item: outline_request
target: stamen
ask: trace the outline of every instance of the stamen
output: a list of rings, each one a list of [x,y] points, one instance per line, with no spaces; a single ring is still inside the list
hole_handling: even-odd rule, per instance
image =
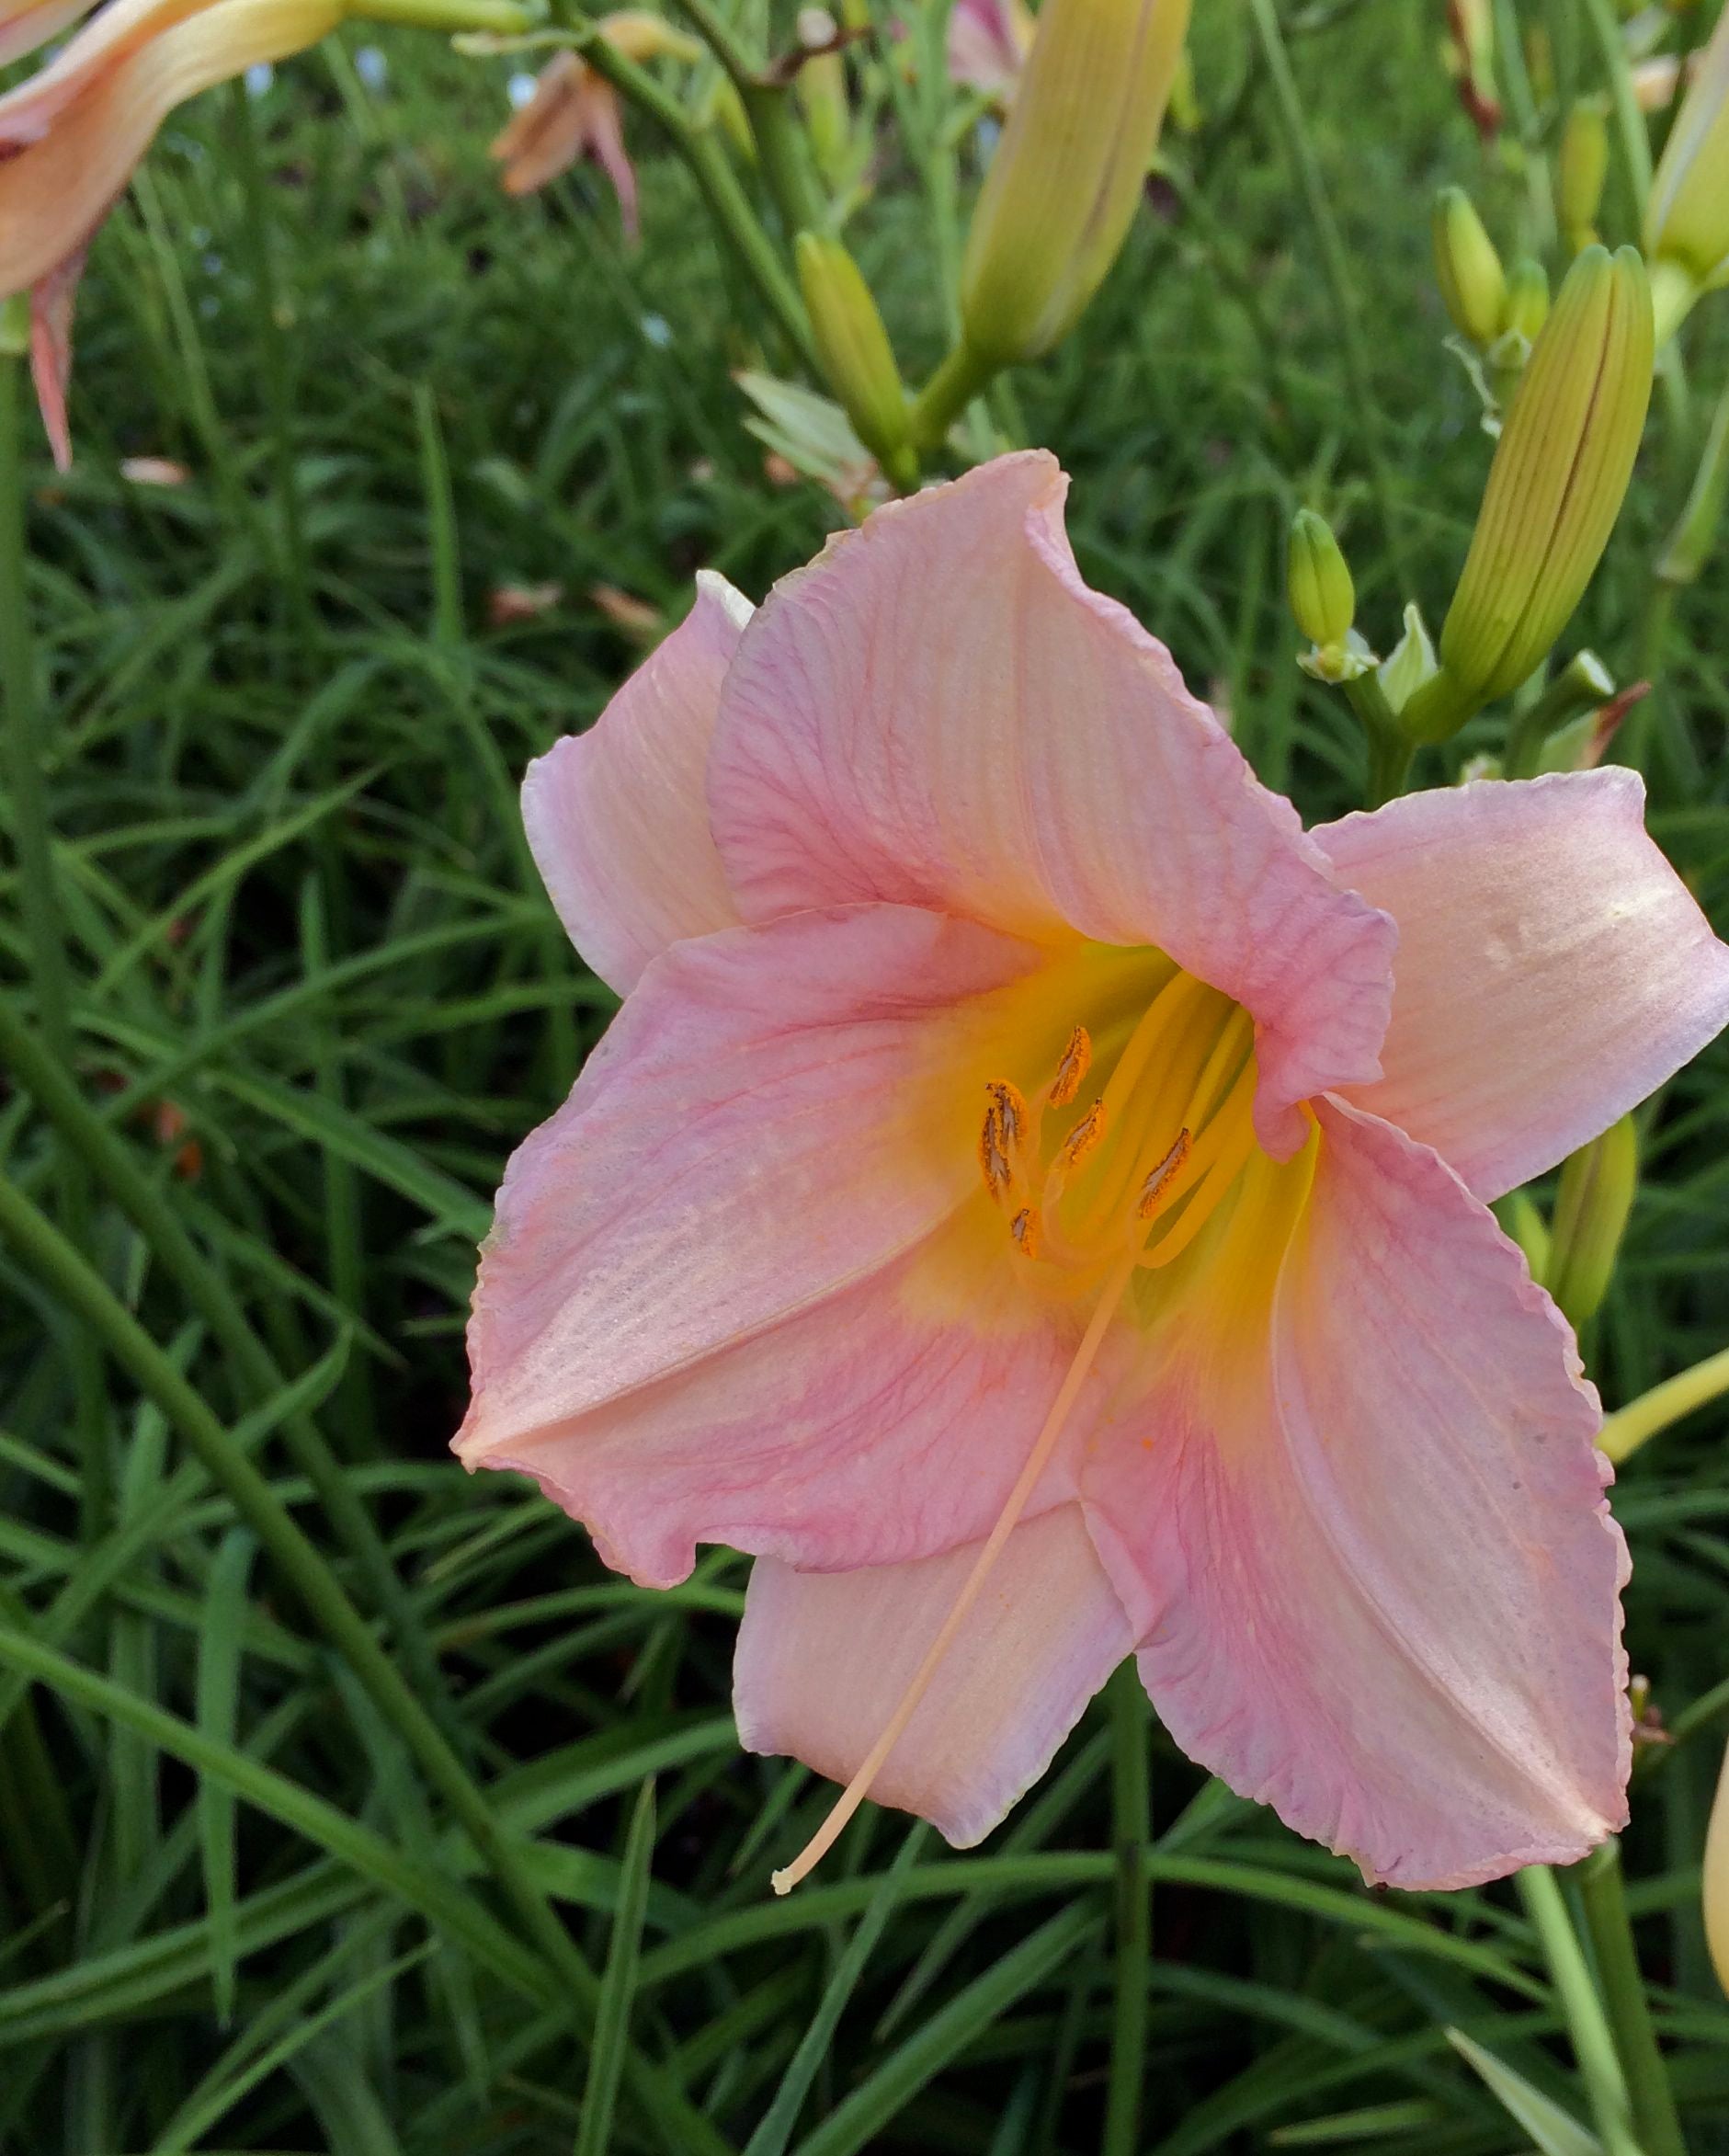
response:
[[[1085,1026],[1075,1025],[1063,1056],[1049,1093],[1050,1103],[1060,1108],[1074,1102],[1092,1063],[1093,1052],[1090,1035]]]
[[[1028,1124],[1027,1106],[1022,1094],[1007,1080],[988,1081],[985,1089],[990,1100],[980,1136],[979,1159],[986,1188],[999,1203],[1006,1203],[1014,1188],[1019,1158],[1024,1148]]]
[[[1022,1208],[1010,1224],[1010,1236],[1021,1256],[1035,1261],[1040,1253],[1040,1239],[1038,1226],[1030,1208]]]
[[[1096,1148],[1104,1136],[1107,1118],[1103,1098],[1096,1101],[1085,1117],[1072,1129],[1059,1151],[1058,1164],[1064,1170],[1072,1170]]]
[[[994,1104],[1007,1147],[1010,1151],[1018,1151],[1025,1144],[1028,1121],[1027,1104],[1024,1097],[1011,1082],[1004,1080],[987,1081],[985,1089]]]
[[[1135,1251],[1131,1247],[1109,1276],[1038,1439],[955,1603],[891,1718],[816,1833],[791,1865],[770,1875],[774,1892],[783,1896],[806,1877],[834,1843],[861,1803],[905,1729],[1038,1485],[1093,1365],[1134,1268]]]
[[[1160,1209],[1160,1201],[1189,1157],[1192,1143],[1190,1132],[1185,1127],[1168,1152],[1145,1179],[1138,1205],[1139,1218],[1150,1221]]]

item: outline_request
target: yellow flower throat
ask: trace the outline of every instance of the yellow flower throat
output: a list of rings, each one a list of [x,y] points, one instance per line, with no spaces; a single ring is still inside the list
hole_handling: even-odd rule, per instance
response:
[[[1062,1295],[1082,1292],[1132,1249],[1136,1270],[1155,1272],[1169,1266],[1191,1246],[1257,1150],[1252,1118],[1257,1077],[1252,1022],[1246,1011],[1186,973],[1173,969],[1137,1019],[1113,1027],[1101,1055],[1086,1027],[1076,1024],[1049,1081],[1029,1098],[1007,1078],[988,1080],[977,1152],[984,1188],[1003,1215],[1013,1249],[1036,1271],[1037,1283]],[[1108,1056],[1113,1060],[1101,1085],[1098,1076]]]

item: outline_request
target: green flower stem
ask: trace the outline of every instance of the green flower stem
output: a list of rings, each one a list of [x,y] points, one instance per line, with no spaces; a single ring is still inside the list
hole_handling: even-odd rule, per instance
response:
[[[535,15],[517,0],[351,0],[347,12],[353,18],[422,29],[450,35],[479,32],[512,36],[530,31],[535,26]]]
[[[444,1798],[523,1922],[528,1937],[559,1982],[575,2030],[586,2038],[593,2027],[599,1979],[521,1862],[520,1853],[419,1700],[354,1606],[328,1565],[196,1391],[74,1249],[15,1185],[0,1179],[0,1236],[32,1273],[77,1314],[182,1437],[292,1585],[305,1607],[346,1660],[363,1690]],[[627,2082],[644,2114],[658,2125],[671,2148],[702,2156],[722,2156],[725,2145],[709,2123],[633,2050],[626,2063]]]
[[[0,998],[0,1060],[14,1081],[25,1088],[56,1127],[69,1154],[84,1162],[139,1230],[161,1264],[173,1276],[261,1406],[279,1392],[287,1381],[222,1275],[207,1264],[176,1213],[126,1145],[85,1101],[64,1067],[4,998]],[[283,1438],[324,1509],[336,1535],[356,1561],[372,1601],[391,1626],[416,1691],[427,1703],[444,1703],[447,1690],[424,1624],[366,1509],[310,1415],[301,1412],[284,1419]]]
[[[72,1055],[71,978],[63,940],[42,766],[41,724],[26,572],[28,554],[21,432],[26,369],[19,354],[0,354],[0,731],[3,776],[9,803],[28,964],[40,1026],[54,1052],[69,1062]],[[81,1478],[81,1528],[87,1541],[104,1532],[113,1493],[107,1443],[107,1412],[95,1356],[76,1353],[73,1360]],[[60,1166],[60,1213],[68,1233],[79,1244],[88,1244],[90,1207],[87,1176],[82,1160],[70,1155]]]
[[[1517,1884],[1536,1932],[1563,2011],[1605,2156],[1644,2156],[1633,2135],[1629,2094],[1613,2038],[1554,1872],[1546,1865],[1535,1865],[1519,1872]]]
[[[956,344],[915,401],[909,422],[914,449],[927,456],[941,449],[951,427],[971,403],[986,388],[999,369],[994,363],[982,359],[963,340]]]
[[[1346,695],[1364,727],[1369,753],[1366,806],[1376,809],[1404,792],[1415,747],[1393,713],[1376,673],[1371,670],[1344,684]]]
[[[1627,2083],[1634,2135],[1644,2156],[1687,2156],[1673,2094],[1649,2008],[1626,1900],[1618,1840],[1611,1837],[1578,1866],[1576,1876],[1611,2026]]]
[[[1618,1466],[1659,1432],[1729,1392],[1729,1350],[1725,1350],[1659,1385],[1606,1420],[1598,1442],[1601,1448]]]
[[[1357,430],[1363,446],[1395,583],[1407,589],[1413,584],[1405,561],[1403,533],[1382,438],[1380,410],[1375,403],[1347,254],[1307,133],[1302,102],[1291,67],[1275,0],[1250,0],[1250,10],[1273,90],[1277,121],[1314,232],[1357,416]]]
[[[1145,2064],[1152,1897],[1144,1863],[1151,1834],[1148,1702],[1132,1659],[1117,1669],[1108,1692],[1112,1740],[1113,1834],[1119,1864],[1112,2029],[1106,2121],[1100,2146],[1101,2156],[1138,2156]]]
[[[591,18],[566,6],[561,11],[579,54],[625,97],[656,122],[689,167],[712,217],[730,241],[764,302],[814,379],[822,380],[820,361],[798,291],[744,192],[712,129],[696,127],[680,105],[647,72],[617,51]]]

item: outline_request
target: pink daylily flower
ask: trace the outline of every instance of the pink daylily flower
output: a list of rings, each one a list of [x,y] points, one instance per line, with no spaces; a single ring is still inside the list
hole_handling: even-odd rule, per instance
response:
[[[1436,1888],[1578,1856],[1623,1820],[1631,1740],[1618,1609],[1626,1550],[1605,1500],[1598,1406],[1566,1326],[1487,1208],[1645,1098],[1729,1020],[1729,955],[1644,828],[1640,780],[1623,769],[1420,793],[1306,835],[1131,615],[1083,584],[1064,534],[1061,471],[1030,452],[881,510],[752,610],[718,578],[588,734],[563,741],[528,774],[524,816],[555,907],[583,953],[627,1000],[567,1102],[509,1164],[469,1329],[474,1397],[455,1447],[467,1464],[523,1470],[589,1529],[605,1561],[651,1588],[681,1580],[703,1541],[756,1556],[734,1674],[745,1745],[800,1758],[849,1790],[922,1814],[964,1847],[1000,1821],[1127,1655],[1184,1751],[1381,1881]]]

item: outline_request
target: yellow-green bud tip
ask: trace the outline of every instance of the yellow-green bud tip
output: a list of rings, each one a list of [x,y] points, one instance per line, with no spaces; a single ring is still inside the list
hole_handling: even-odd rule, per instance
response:
[[[896,484],[909,484],[917,474],[909,446],[907,401],[886,330],[870,290],[848,250],[839,241],[802,231],[796,237],[795,253],[800,283],[825,373],[859,438]]]
[[[1638,1139],[1631,1118],[1623,1118],[1567,1160],[1560,1181],[1552,1231],[1547,1279],[1551,1293],[1576,1330],[1596,1315],[1607,1294],[1638,1187]]]
[[[1319,515],[1305,507],[1297,512],[1290,536],[1288,587],[1291,609],[1301,633],[1322,650],[1343,645],[1355,623],[1355,591],[1349,570],[1332,530]]]
[[[1501,260],[1472,201],[1462,189],[1450,186],[1438,196],[1432,219],[1436,277],[1448,314],[1460,333],[1478,347],[1486,347],[1500,333],[1506,310],[1507,282]]]

